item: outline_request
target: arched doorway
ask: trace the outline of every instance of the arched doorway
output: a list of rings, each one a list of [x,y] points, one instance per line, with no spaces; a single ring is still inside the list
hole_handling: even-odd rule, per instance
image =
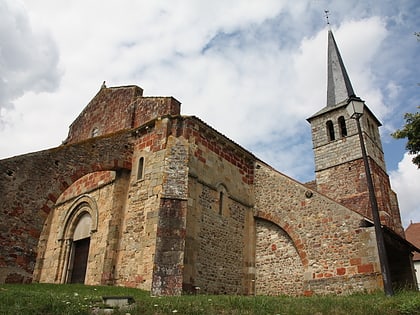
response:
[[[67,210],[61,221],[61,227],[58,236],[59,248],[56,282],[61,283],[84,283],[88,282],[89,274],[89,251],[91,243],[91,236],[97,231],[98,225],[98,211],[96,203],[94,199],[87,195],[83,195],[75,199],[71,205]]]
[[[84,212],[79,217],[74,231],[70,257],[68,273],[67,280],[68,283],[84,283],[86,274],[88,260],[90,241],[90,235],[92,224],[92,218],[88,212]]]

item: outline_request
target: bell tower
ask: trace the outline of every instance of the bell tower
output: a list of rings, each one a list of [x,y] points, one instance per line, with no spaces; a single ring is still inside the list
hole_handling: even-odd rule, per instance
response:
[[[315,170],[317,190],[353,210],[372,220],[368,189],[359,138],[355,120],[350,118],[346,110],[350,98],[356,96],[349,78],[332,32],[328,30],[328,41],[327,102],[325,107],[307,119],[311,126],[313,147],[315,159]],[[380,213],[381,222],[400,234],[403,230],[396,195],[392,190],[386,169],[383,150],[379,132],[380,122],[366,105],[363,115],[360,119],[362,131],[373,179],[374,187]]]

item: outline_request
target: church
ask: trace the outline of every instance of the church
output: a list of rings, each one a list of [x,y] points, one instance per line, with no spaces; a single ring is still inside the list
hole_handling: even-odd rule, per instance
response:
[[[356,121],[346,111],[350,99],[356,97],[331,29],[328,33],[328,78],[326,105],[307,119],[311,126],[315,164],[315,181],[308,183],[301,183],[281,173],[195,116],[181,115],[181,103],[172,97],[143,97],[143,91],[139,86],[102,87],[70,126],[67,139],[56,148],[0,160],[1,221],[0,236],[0,283],[77,283],[134,287],[149,291],[154,295],[204,294],[283,295],[345,294],[383,289],[383,276],[374,225],[368,187]],[[405,239],[396,194],[392,191],[386,168],[379,130],[381,123],[366,105],[360,123],[371,172],[393,288],[416,286],[412,257],[417,248]]]

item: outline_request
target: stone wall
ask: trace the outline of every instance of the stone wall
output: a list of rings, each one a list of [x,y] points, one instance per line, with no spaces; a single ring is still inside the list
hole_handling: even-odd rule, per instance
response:
[[[94,267],[99,273],[94,276],[98,283],[140,287],[147,290],[152,288],[159,215],[162,198],[176,198],[179,188],[177,180],[170,173],[179,174],[179,167],[174,173],[171,167],[176,164],[185,166],[187,162],[177,161],[165,170],[167,138],[171,131],[170,120],[164,117],[179,114],[181,103],[170,97],[159,97],[143,98],[141,89],[137,87],[103,88],[95,97],[71,126],[67,145],[50,150],[0,161],[0,184],[5,194],[2,210],[4,214],[2,234],[2,258],[0,262],[0,282],[31,282],[33,269],[36,281],[64,281],[64,277],[45,278],[44,267],[48,270],[56,269],[56,274],[63,272],[65,256],[60,257],[62,265],[50,266],[52,254],[57,247],[47,243],[49,233],[55,234],[57,222],[53,215],[49,215],[52,209],[61,213],[69,204],[62,206],[67,200],[102,189],[103,185],[115,181],[115,176],[108,172],[96,173],[103,170],[133,169],[123,184],[114,187],[113,196],[106,192],[114,212],[107,217],[107,227],[101,236],[108,244],[107,248],[100,247],[104,257],[97,257],[102,265]],[[91,137],[90,130],[102,124],[102,135]],[[139,158],[143,158],[144,166],[142,178],[138,178],[138,168]],[[92,251],[99,247],[92,236]],[[65,247],[67,255],[71,247],[71,239]],[[139,128],[120,131],[142,123]],[[34,260],[40,250],[36,269]],[[87,280],[90,284],[93,278],[88,274]],[[169,159],[175,153],[169,151]],[[16,191],[22,191],[21,195],[16,195]]]
[[[350,119],[344,107],[342,107],[311,119],[312,138],[315,158],[315,171],[318,172],[327,168],[361,158],[361,152],[359,138],[356,123],[354,119]],[[363,115],[360,120],[362,130],[366,146],[367,154],[384,170],[386,170],[383,152],[378,127],[378,123],[371,113],[367,110],[365,115]],[[337,120],[340,116],[344,117],[346,126],[347,136],[340,136],[340,127]],[[332,121],[335,133],[335,140],[329,140],[326,125],[327,121]]]
[[[292,295],[300,295],[304,291],[303,287],[304,281],[304,269],[300,258],[294,243],[290,238],[286,232],[273,223],[263,220],[257,220],[256,225],[256,252],[258,253],[255,264],[256,274],[256,294],[273,295],[278,295],[285,292]]]
[[[172,97],[138,97],[132,105],[131,105],[134,109],[133,127],[137,127],[141,126],[149,121],[154,119],[158,117],[173,116],[180,115],[180,107],[181,105],[179,101]]]
[[[67,221],[70,215],[70,211],[74,210],[79,200],[72,198],[57,205],[50,214],[50,226],[46,227],[50,232],[47,239],[45,253],[42,253],[42,263],[40,262],[41,258],[38,259],[38,266],[43,268],[38,271],[39,275],[36,280],[40,282],[55,283],[66,283],[68,266],[67,263],[69,257],[64,254],[67,246],[71,247],[71,239],[66,239],[63,235],[63,228],[69,225]],[[112,208],[113,198],[108,198],[114,194],[114,186],[111,182],[87,194],[98,207],[98,225],[96,230],[91,233],[88,265],[85,284],[101,284],[102,274],[104,267],[105,256],[107,249],[110,230],[109,222],[114,214]]]
[[[356,121],[349,118],[344,106],[310,119],[313,139],[317,190],[353,210],[358,212],[364,216],[372,219],[369,195]],[[388,175],[386,169],[378,127],[379,123],[367,108],[360,120],[366,149],[368,156],[381,218],[385,224],[401,235],[403,231],[398,206],[392,200],[393,196]],[[326,121],[333,121],[336,139],[331,141],[328,137]],[[347,136],[341,136],[338,118],[341,116],[345,118]]]
[[[134,136],[131,140],[134,151],[130,163],[133,167],[123,185],[113,184],[111,191],[106,191],[101,187],[117,179],[109,172],[98,172],[89,174],[74,183],[59,197],[56,212],[66,212],[70,206],[70,200],[81,195],[89,195],[97,201],[101,222],[100,231],[92,234],[86,284],[114,284],[153,290],[158,294],[177,294],[175,291],[156,292],[171,285],[155,280],[156,286],[152,288],[153,274],[159,272],[156,267],[162,267],[166,262],[157,260],[160,254],[167,255],[169,250],[164,246],[156,248],[168,236],[163,227],[167,222],[175,222],[162,213],[172,204],[171,199],[182,199],[187,200],[186,195],[188,172],[186,167],[188,158],[188,146],[172,137],[167,138],[169,119],[159,119],[130,133]],[[39,270],[43,270],[43,265],[51,276],[51,268],[55,268],[55,273],[61,273],[68,257],[52,255],[53,251],[57,251],[57,245],[47,245],[46,261],[40,259]],[[63,221],[50,222],[45,229],[45,237],[41,237],[40,246],[44,242],[56,239],[54,233]],[[141,179],[138,171],[140,158],[143,162]],[[50,282],[52,278],[38,276],[39,280]],[[103,243],[97,243],[95,235],[99,235]],[[54,282],[64,282],[65,278],[61,277]],[[56,260],[55,265],[50,268],[48,264]],[[183,261],[178,259],[176,265],[181,266]],[[182,272],[179,277],[182,290]],[[180,181],[184,176],[184,186]],[[111,204],[105,206],[105,200]],[[90,270],[96,270],[94,276]],[[175,227],[171,226],[172,231],[176,231]],[[97,248],[101,254],[96,254]]]
[[[30,282],[33,276],[35,281],[62,283],[66,281],[72,238],[78,216],[86,212],[90,214],[92,222],[86,283],[129,286],[149,290],[156,295],[177,295],[183,292],[225,294],[302,294],[345,293],[376,289],[382,285],[373,228],[366,226],[362,215],[346,208],[322,194],[272,169],[245,150],[197,118],[180,116],[180,103],[171,97],[143,97],[141,88],[139,87],[103,88],[71,126],[66,146],[0,161],[0,188],[3,193],[0,228],[0,282]],[[328,193],[337,192],[333,197],[349,203],[341,194],[348,196],[362,208],[367,201],[360,160],[352,158],[354,151],[345,149],[342,157],[331,156],[326,146],[315,148],[316,152],[338,159],[318,173],[317,184]],[[398,207],[380,162],[372,164],[381,207],[392,207],[388,220],[398,220],[394,207]],[[337,140],[332,145],[345,145],[355,140],[350,137]],[[369,149],[379,153],[380,146],[372,142]],[[91,134],[96,127],[100,135]]]
[[[153,276],[152,294],[159,295],[180,295],[182,292],[186,227],[187,202],[188,192],[188,165],[189,155],[188,144],[182,137],[178,138],[170,136],[167,142],[166,153],[164,161],[163,174],[163,184],[158,217],[158,222],[156,234],[156,252]]]
[[[63,238],[64,228],[68,225],[69,213],[80,201],[80,196],[88,196],[96,206],[99,203],[101,223],[105,220],[104,216],[109,209],[103,205],[108,201],[102,196],[112,196],[112,184],[115,180],[115,172],[111,171],[105,171],[101,172],[96,172],[88,174],[79,179],[69,187],[58,197],[56,205],[50,212],[42,230],[38,245],[38,254],[37,261],[34,272],[33,280],[37,282],[64,283],[68,272],[62,268],[64,267],[62,254],[65,246],[71,246],[71,240],[66,240]],[[105,241],[104,235],[108,235],[102,232],[103,226],[101,226],[101,238]],[[97,247],[94,239],[90,246]],[[104,268],[96,269],[98,271]]]
[[[66,143],[75,143],[101,135],[105,135],[124,130],[140,127],[148,122],[160,117],[180,114],[180,103],[175,99],[171,97],[142,97],[143,91],[140,87],[133,86],[102,88],[89,103],[83,111],[71,125],[69,131]]]
[[[372,220],[371,207],[364,164],[362,159],[358,159],[347,163],[334,166],[317,173],[317,190],[340,203],[346,207],[355,211]],[[380,212],[381,222],[391,228],[396,232],[403,236],[403,231],[398,204],[395,197],[395,193],[391,190],[390,181],[387,173],[370,158],[369,159],[372,177],[379,210]]]
[[[185,259],[184,288],[187,292],[193,292],[198,287],[200,293],[215,294],[243,294],[243,272],[246,259],[245,254],[246,237],[245,216],[249,209],[226,196],[224,200],[225,211],[219,212],[219,195],[216,189],[200,183],[192,178],[190,186],[197,186],[191,191],[196,191],[198,195],[190,194],[187,221],[187,233]]]
[[[115,276],[115,284],[132,287],[136,287],[146,290],[152,290],[153,275],[156,249],[156,241],[164,180],[164,174],[167,136],[167,127],[168,119],[163,119],[135,130],[134,150],[132,163],[133,167],[130,177],[130,181],[126,198],[127,202],[124,214],[124,219],[121,225],[121,233],[119,237],[119,247],[117,257]],[[142,175],[139,179],[139,160],[143,160]]]
[[[102,88],[89,103],[70,126],[68,137],[65,143],[75,143],[100,135],[104,135],[127,129],[133,128],[132,122],[133,118],[133,108],[129,106],[136,98],[142,96],[143,90],[136,86],[125,86],[127,87],[106,88]],[[96,129],[95,134],[92,133]]]
[[[0,225],[0,282],[31,282],[37,255],[37,246],[40,235],[48,215],[62,192],[78,179],[89,173],[105,170],[131,169],[131,157],[132,153],[131,134],[122,132],[104,137],[100,137],[72,145],[67,145],[52,149],[6,159],[0,161],[0,190],[2,194],[2,200],[0,207],[2,218]]]
[[[290,239],[299,257],[303,270],[303,290],[300,294],[348,293],[363,289],[370,290],[377,289],[381,278],[374,231],[373,228],[361,228],[363,217],[320,194],[260,163],[256,168],[255,179],[255,216],[273,223],[288,235],[282,239]],[[264,244],[257,244],[256,260],[266,255],[267,247],[266,243],[273,233],[273,229],[264,229],[258,228],[258,240]],[[277,270],[266,268],[264,272],[258,274],[257,282],[262,278],[266,284],[278,277]],[[272,294],[265,285],[256,285],[260,289],[259,294]],[[279,294],[299,294],[290,287],[286,287]],[[271,243],[268,247],[277,249],[280,243],[276,241]],[[291,243],[285,243],[285,250],[290,252]],[[289,283],[295,280],[293,272]]]
[[[185,123],[184,134],[188,137],[190,145],[189,176],[189,186],[184,274],[184,291],[193,292],[219,294],[246,294],[250,293],[250,275],[249,265],[253,264],[254,257],[250,248],[253,242],[250,233],[252,226],[252,200],[253,160],[251,156],[226,138],[196,119],[190,118]]]

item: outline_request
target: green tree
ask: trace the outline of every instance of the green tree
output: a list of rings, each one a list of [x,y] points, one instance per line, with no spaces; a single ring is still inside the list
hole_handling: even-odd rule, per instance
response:
[[[403,116],[406,122],[403,128],[397,130],[391,134],[394,138],[399,139],[407,138],[408,140],[406,145],[406,149],[408,150],[410,154],[415,154],[416,156],[411,161],[420,169],[420,112],[415,113],[407,113]],[[420,106],[416,107],[420,109]]]

